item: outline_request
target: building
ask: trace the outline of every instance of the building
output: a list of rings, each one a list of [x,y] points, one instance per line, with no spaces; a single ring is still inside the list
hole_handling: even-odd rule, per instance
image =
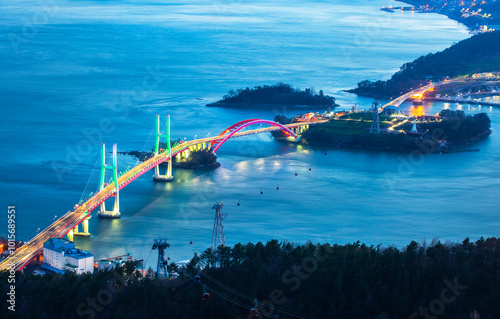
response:
[[[116,268],[117,267],[122,267],[125,263],[124,261],[120,260],[102,260],[98,261],[98,269],[99,271],[104,270],[111,270]]]
[[[131,252],[128,253],[128,254],[110,258],[107,258],[97,261],[97,270],[101,271],[102,270],[109,270],[124,266],[126,262],[130,262],[134,261],[133,256]],[[137,262],[142,264],[142,260],[134,260]]]
[[[94,269],[94,257],[91,253],[82,250],[76,249],[74,243],[63,239],[51,238],[43,244],[44,267],[55,272],[63,273],[68,270],[80,274],[88,272],[93,273]]]
[[[400,114],[401,112],[400,108],[396,106],[392,105],[389,105],[384,108],[383,109],[383,115],[385,115],[389,116],[395,114]]]

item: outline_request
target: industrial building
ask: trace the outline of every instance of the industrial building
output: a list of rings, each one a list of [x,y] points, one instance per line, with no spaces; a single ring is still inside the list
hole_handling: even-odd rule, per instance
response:
[[[94,256],[89,252],[77,249],[75,247],[74,243],[66,240],[55,238],[51,238],[43,244],[43,254],[44,262],[43,267],[52,271],[60,273],[63,273],[67,271],[72,271],[77,274],[81,274],[89,272],[93,274],[94,268]]]

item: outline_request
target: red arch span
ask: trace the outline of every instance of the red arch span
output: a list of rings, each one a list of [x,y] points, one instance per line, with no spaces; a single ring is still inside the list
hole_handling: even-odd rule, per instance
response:
[[[298,136],[287,127],[279,123],[267,120],[255,119],[247,120],[235,124],[230,127],[222,132],[219,136],[223,137],[222,136],[230,131],[231,133],[219,140],[212,142],[212,146],[218,143],[213,150],[213,153],[216,153],[220,146],[226,142],[233,135],[242,129],[248,126],[256,124],[268,124],[279,128],[287,137],[291,136],[297,138]]]

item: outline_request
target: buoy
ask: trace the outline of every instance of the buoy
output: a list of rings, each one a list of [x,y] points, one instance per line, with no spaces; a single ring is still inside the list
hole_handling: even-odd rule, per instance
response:
[[[279,183],[276,189],[279,190]]]
[[[311,171],[311,167],[310,166],[309,171]]]
[[[237,206],[240,206],[240,201],[238,201]]]
[[[263,194],[262,187],[260,193],[261,194]]]

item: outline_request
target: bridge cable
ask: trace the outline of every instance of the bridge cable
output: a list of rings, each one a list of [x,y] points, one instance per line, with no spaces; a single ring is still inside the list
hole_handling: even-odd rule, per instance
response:
[[[79,201],[78,204],[81,204],[82,202],[83,201],[88,201],[86,200],[90,199],[90,192],[89,190],[87,194],[87,189],[92,178],[98,162],[99,162],[99,155],[96,160],[93,168],[90,174],[85,187],[83,191]]]

